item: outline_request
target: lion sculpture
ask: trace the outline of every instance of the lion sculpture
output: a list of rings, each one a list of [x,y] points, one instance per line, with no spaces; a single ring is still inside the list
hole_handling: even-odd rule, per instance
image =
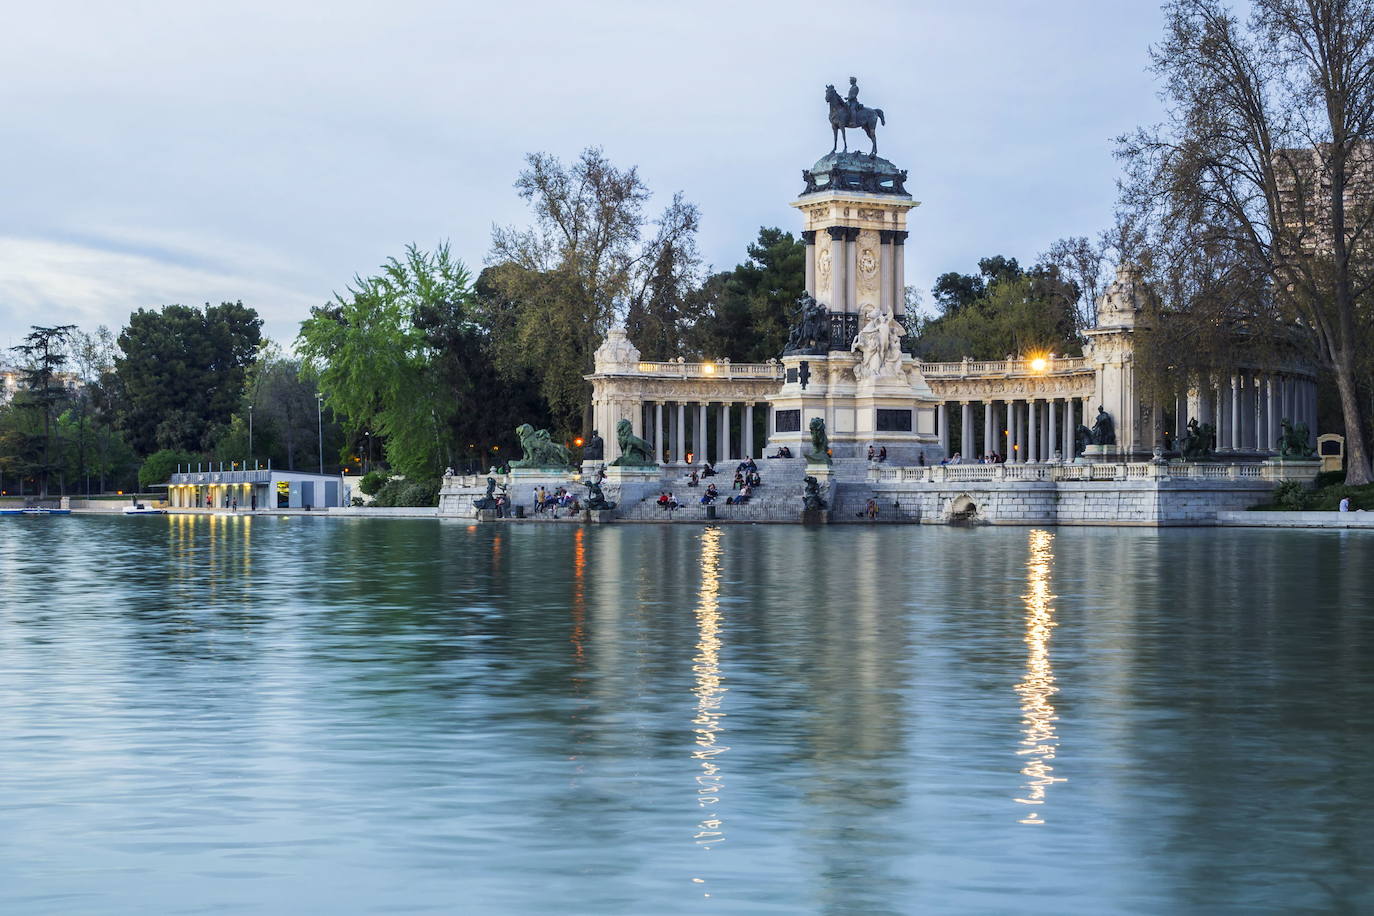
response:
[[[613,466],[626,467],[656,467],[657,463],[653,456],[653,448],[646,440],[634,435],[631,420],[622,418],[616,425],[617,440],[621,455],[609,464]]]
[[[830,465],[832,461],[829,451],[829,442],[824,419],[816,416],[810,422],[809,426],[812,448],[805,456],[808,463]]]
[[[516,434],[523,452],[523,457],[510,463],[510,467],[565,469],[571,467],[571,457],[567,447],[552,441],[547,430],[535,430],[530,424],[526,423],[516,427]]]

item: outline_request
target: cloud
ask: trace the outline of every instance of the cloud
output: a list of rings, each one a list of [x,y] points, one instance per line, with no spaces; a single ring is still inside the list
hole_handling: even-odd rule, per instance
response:
[[[255,308],[264,319],[267,336],[289,341],[309,307],[328,298],[327,290],[312,290],[303,279],[288,277],[278,258],[269,253],[241,246],[227,258],[173,245],[168,239],[127,233],[118,241],[76,241],[0,236],[0,324],[9,336],[16,337],[31,324],[75,323],[87,329],[105,323],[117,331],[133,310],[175,303],[194,305],[239,300]]]

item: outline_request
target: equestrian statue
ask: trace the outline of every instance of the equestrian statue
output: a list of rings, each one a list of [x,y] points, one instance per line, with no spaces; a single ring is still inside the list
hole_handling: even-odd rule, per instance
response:
[[[826,86],[825,98],[829,106],[829,121],[832,128],[832,154],[836,151],[835,147],[843,140],[844,144],[844,151],[848,153],[846,129],[860,129],[864,131],[872,143],[870,158],[876,158],[877,147],[876,128],[880,123],[885,126],[885,117],[882,109],[865,107],[858,102],[859,88],[855,77],[850,77],[850,84],[846,98],[842,98],[831,83]]]

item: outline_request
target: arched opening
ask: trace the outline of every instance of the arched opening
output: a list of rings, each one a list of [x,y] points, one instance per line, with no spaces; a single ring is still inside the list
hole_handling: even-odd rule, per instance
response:
[[[976,502],[966,493],[951,500],[947,518],[950,523],[974,523],[978,517],[978,508]]]

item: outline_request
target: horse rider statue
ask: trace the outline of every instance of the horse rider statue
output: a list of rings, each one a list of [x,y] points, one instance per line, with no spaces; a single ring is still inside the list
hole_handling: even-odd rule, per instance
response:
[[[841,97],[832,84],[826,86],[825,98],[829,107],[828,119],[832,130],[832,154],[843,140],[845,152],[848,152],[846,129],[862,129],[872,143],[869,158],[875,158],[877,150],[876,127],[880,124],[885,125],[885,117],[882,109],[865,107],[858,101],[859,89],[856,77],[850,77],[850,84],[845,97]]]

